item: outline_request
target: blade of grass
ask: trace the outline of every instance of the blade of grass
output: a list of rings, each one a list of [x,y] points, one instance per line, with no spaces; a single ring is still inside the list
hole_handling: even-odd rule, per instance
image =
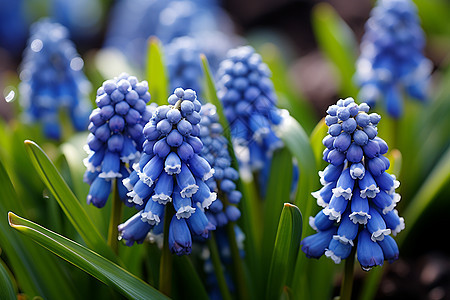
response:
[[[42,149],[34,142],[27,140],[25,143],[26,148],[33,165],[38,172],[42,180],[55,197],[67,217],[81,236],[87,245],[113,261],[117,261],[117,257],[113,252],[90,219],[89,217],[54,165]]]
[[[119,266],[87,248],[45,228],[26,219],[20,217],[9,211],[8,218],[10,226],[29,237],[42,246],[57,255],[101,281],[107,285],[112,287],[125,296],[131,299],[168,299],[158,291]]]

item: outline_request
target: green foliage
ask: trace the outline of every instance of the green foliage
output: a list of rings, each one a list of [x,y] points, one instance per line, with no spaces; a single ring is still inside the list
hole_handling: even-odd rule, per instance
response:
[[[72,241],[45,228],[10,212],[8,215],[8,219],[10,226],[27,236],[31,238],[40,245],[83,270],[104,283],[116,289],[125,296],[131,299],[168,299],[165,296],[152,287],[146,284],[141,280],[119,266],[83,246]]]
[[[112,250],[107,245],[105,241],[89,218],[77,199],[48,157],[37,144],[31,141],[24,141],[31,160],[34,166],[38,172],[41,178],[48,188],[53,194],[64,212],[77,231],[83,238],[87,245],[98,251],[100,253],[113,261],[117,260]]]
[[[151,101],[156,103],[159,105],[163,105],[167,104],[168,90],[168,81],[165,67],[163,57],[163,51],[161,43],[157,37],[151,37],[148,42],[145,79],[149,82],[149,92],[152,97]]]
[[[295,265],[296,258],[298,253],[302,230],[302,216],[300,210],[294,205],[287,203],[285,203],[282,210],[279,222],[271,261],[270,265],[269,278],[266,291],[266,299],[272,299],[279,298],[283,288],[291,281],[293,270],[291,266]]]

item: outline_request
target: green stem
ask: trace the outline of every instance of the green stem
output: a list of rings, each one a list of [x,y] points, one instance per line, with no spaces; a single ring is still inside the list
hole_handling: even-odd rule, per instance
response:
[[[113,180],[113,188],[112,207],[109,225],[108,234],[108,238],[107,242],[108,244],[116,255],[118,254],[118,225],[120,224],[122,216],[122,208],[123,208],[118,189],[117,184],[117,180]]]
[[[240,299],[249,299],[248,284],[244,269],[243,262],[242,258],[241,258],[239,249],[237,245],[235,230],[234,226],[236,226],[234,222],[229,222],[226,226],[228,240],[229,240],[230,247],[233,265],[234,276],[237,286],[238,294]]]
[[[164,237],[163,246],[160,264],[159,289],[161,292],[170,297],[171,296],[172,282],[172,266],[173,262],[172,253],[170,252],[168,240],[169,230],[170,224],[173,214],[172,210],[167,204],[165,208],[164,219]]]
[[[356,247],[352,247],[351,253],[350,254],[348,258],[346,259],[344,271],[344,275],[341,287],[340,296],[340,300],[351,300],[353,281],[354,266]]]
[[[208,240],[208,244],[211,255],[211,259],[213,264],[215,273],[221,294],[223,299],[226,300],[230,300],[232,299],[228,289],[228,287],[226,283],[224,274],[222,269],[222,265],[220,259],[219,254],[213,233],[211,231],[211,235]]]

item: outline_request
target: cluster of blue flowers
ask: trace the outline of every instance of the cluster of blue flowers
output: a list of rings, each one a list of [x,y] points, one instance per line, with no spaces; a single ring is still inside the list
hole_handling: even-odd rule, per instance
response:
[[[230,48],[235,42],[224,34],[218,31],[198,33],[195,37],[187,36],[177,37],[164,46],[164,52],[166,65],[168,72],[171,90],[181,86],[192,89],[201,95],[203,90],[203,84],[202,79],[204,75],[202,70],[200,54],[204,53],[214,75],[220,63],[226,55],[226,50]]]
[[[249,166],[253,171],[261,170],[271,158],[274,150],[282,147],[283,143],[275,134],[273,130],[275,126],[280,124],[282,118],[279,110],[276,106],[277,101],[272,82],[270,78],[271,74],[267,65],[263,63],[260,55],[250,46],[245,46],[229,50],[227,57],[220,65],[217,76],[218,96],[224,106],[224,113],[230,125],[233,140],[238,158],[243,167]]]
[[[194,38],[184,36],[175,39],[170,43],[165,46],[165,52],[164,50],[166,65],[170,81],[170,87],[172,91],[177,87],[181,86],[192,89],[201,94],[202,90],[202,83],[201,79],[203,74],[200,57],[201,52],[199,47]]]
[[[366,22],[366,31],[361,44],[361,55],[357,63],[357,70],[356,79],[361,88],[359,97],[372,107],[379,98],[384,98],[387,111],[390,115],[396,118],[400,117],[403,111],[402,92],[406,92],[409,96],[421,100],[425,100],[432,65],[430,61],[423,56],[422,52],[425,45],[425,39],[414,3],[410,0],[379,0],[376,7],[372,11],[370,19]]]
[[[374,266],[383,264],[384,260],[392,261],[397,259],[399,254],[397,244],[389,234],[395,235],[404,228],[404,221],[394,208],[401,197],[394,190],[400,185],[393,175],[386,173],[390,165],[389,161],[384,155],[389,150],[386,142],[377,136],[377,125],[382,117],[375,113],[368,114],[369,106],[365,103],[357,105],[352,98],[347,98],[328,108],[325,121],[329,128],[328,135],[322,140],[325,147],[323,158],[330,164],[319,173],[323,187],[318,191],[312,194],[323,209],[314,217],[310,219],[310,224],[318,233],[308,237],[302,241],[302,249],[308,257],[318,258],[324,254],[337,263],[349,256],[353,246],[357,246],[357,257],[363,269],[368,270]]]
[[[135,76],[130,75],[123,73],[112,80],[107,80],[97,91],[96,103],[98,108],[94,109],[89,117],[90,123],[88,128],[90,132],[87,142],[89,156],[84,161],[87,168],[84,178],[85,182],[91,185],[86,201],[100,208],[104,206],[111,191],[112,179],[127,178],[130,173],[128,167],[139,160],[144,140],[143,131],[144,126],[149,120],[155,107],[147,104],[151,97],[148,91],[148,85],[146,81],[139,82]],[[121,198],[125,202],[127,191],[119,180],[118,187]]]
[[[215,106],[211,104],[204,104],[200,113],[202,117],[200,124],[200,138],[204,145],[200,155],[215,169],[214,176],[207,180],[206,183],[212,191],[216,192],[220,196],[211,205],[209,209],[206,213],[209,221],[217,227],[225,226],[229,221],[233,222],[238,220],[241,214],[237,206],[242,196],[241,192],[237,190],[236,182],[239,177],[238,171],[231,167],[231,158],[228,151],[228,143],[226,139],[223,135],[223,128],[218,121],[218,117]]]
[[[194,90],[177,88],[168,99],[169,105],[160,106],[155,111],[150,121],[145,125],[143,132],[145,139],[143,146],[143,153],[138,164],[134,164],[134,170],[129,177],[122,181],[129,191],[129,201],[142,210],[126,223],[119,225],[120,238],[126,240],[126,245],[132,245],[135,241],[141,244],[152,228],[160,232],[163,218],[174,213],[170,223],[168,236],[170,250],[178,255],[190,254],[192,245],[192,235],[207,238],[210,230],[214,230],[215,226],[209,221],[204,212],[217,198],[217,194],[211,191],[205,181],[213,176],[214,171],[206,160],[200,156],[203,144],[199,137],[200,133],[201,105]],[[174,204],[166,207],[170,203]]]
[[[118,49],[133,60],[132,62],[138,67],[143,65],[148,37],[157,36],[165,46],[177,37],[188,36],[195,39],[204,53],[208,51],[210,39],[222,46],[225,39],[215,38],[224,36],[220,33],[229,34],[232,30],[232,23],[228,15],[217,5],[216,1],[186,1],[158,0],[153,1],[141,0],[121,0],[116,3],[112,11],[110,26],[105,39],[105,46]],[[205,39],[205,34],[213,31],[215,35],[209,35]],[[215,51],[223,51],[223,48],[216,47]]]
[[[90,84],[85,77],[82,70],[84,64],[82,59],[78,54],[73,43],[69,40],[67,29],[61,25],[45,19],[34,24],[31,28],[31,35],[25,52],[20,75],[21,83],[19,88],[22,96],[21,103],[25,109],[25,119],[30,122],[41,121],[44,133],[50,139],[61,139],[61,130],[59,118],[59,109],[65,109],[70,115],[73,126],[77,130],[85,130],[87,126],[91,105],[88,99],[88,94],[91,88]]]

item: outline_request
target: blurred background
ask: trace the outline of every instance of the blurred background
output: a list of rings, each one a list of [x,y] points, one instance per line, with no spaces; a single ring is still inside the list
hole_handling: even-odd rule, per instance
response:
[[[283,96],[294,98],[305,112],[296,117],[309,134],[315,125],[325,114],[326,108],[340,98],[358,95],[355,88],[343,88],[342,70],[334,64],[317,35],[317,17],[331,12],[337,16],[343,33],[347,33],[350,43],[346,44],[353,57],[357,57],[365,25],[375,1],[365,0],[333,0],[325,1],[303,0],[199,0],[193,1],[113,0],[0,0],[0,89],[4,98],[0,102],[0,116],[7,124],[19,119],[21,108],[18,104],[20,97],[18,89],[20,66],[32,23],[46,16],[69,28],[71,38],[84,62],[84,72],[94,88],[123,70],[143,74],[147,39],[154,34],[167,46],[177,36],[184,35],[174,23],[179,19],[186,26],[186,20],[194,19],[188,29],[194,36],[206,27],[214,27],[213,36],[229,47],[250,43],[259,51],[270,67],[277,66],[276,70],[272,69],[275,81],[286,81],[290,95],[281,95],[279,101],[283,106]],[[450,224],[447,213],[450,209],[450,187],[446,186],[440,191],[436,200],[422,215],[402,248],[400,260],[391,265],[385,264],[383,277],[377,293],[377,299],[450,299],[450,244],[446,238]],[[449,66],[450,40],[450,2],[443,0],[416,0],[427,41],[425,55],[433,64],[431,99],[444,98],[442,106],[448,108],[450,97],[441,87],[450,84],[445,81]],[[414,170],[418,174],[416,183],[427,177],[435,163],[450,143],[448,132],[441,136],[440,147],[423,168]],[[402,191],[402,205],[407,205],[408,201],[416,192],[410,183],[410,189]],[[356,273],[356,290],[364,282],[363,271]],[[444,114],[440,123],[449,124],[450,114]],[[337,291],[340,278],[336,278],[335,282]],[[275,78],[282,73],[283,78]]]

